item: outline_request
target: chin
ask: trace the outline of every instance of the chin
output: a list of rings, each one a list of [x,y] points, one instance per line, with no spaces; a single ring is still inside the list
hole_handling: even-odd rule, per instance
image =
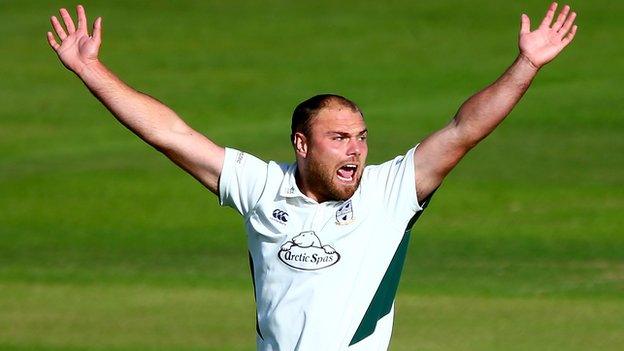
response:
[[[358,172],[352,176],[356,179],[343,179],[339,178],[334,169],[330,169],[320,164],[313,162],[312,161],[307,171],[308,173],[308,183],[311,189],[314,189],[320,193],[322,201],[346,201],[352,197],[360,184],[362,174]]]
[[[338,201],[345,201],[351,198],[354,194],[359,186],[360,182],[360,178],[352,182],[348,183],[341,181],[337,181],[332,184],[328,189],[332,199]]]

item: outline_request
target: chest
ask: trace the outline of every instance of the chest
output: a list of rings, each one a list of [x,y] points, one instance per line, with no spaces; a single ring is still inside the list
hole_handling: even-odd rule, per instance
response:
[[[326,265],[331,265],[340,260],[343,254],[353,250],[361,250],[366,245],[370,243],[370,237],[378,230],[370,213],[372,208],[352,199],[341,203],[302,204],[286,199],[259,206],[249,220],[247,229],[251,237],[251,246],[259,248],[265,255],[279,257],[281,261],[292,267],[303,269],[319,269]]]
[[[353,200],[316,204],[301,204],[289,198],[269,204],[264,204],[257,209],[250,221],[253,226],[254,231],[270,240],[274,238],[289,237],[305,232],[314,232],[319,238],[332,241],[356,232],[361,232],[366,225],[370,225],[369,206]]]

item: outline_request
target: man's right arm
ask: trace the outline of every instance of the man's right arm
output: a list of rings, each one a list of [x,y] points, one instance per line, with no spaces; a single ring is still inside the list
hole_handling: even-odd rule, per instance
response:
[[[48,31],[48,41],[66,67],[77,75],[94,95],[101,101],[117,120],[146,142],[161,152],[203,184],[214,193],[218,195],[218,184],[225,153],[224,149],[188,126],[174,111],[155,99],[128,86],[103,65],[97,58],[101,41],[101,17],[95,20],[92,37],[88,35],[86,14],[83,7],[79,5],[77,9],[78,15],[78,25],[76,29],[69,14],[64,8],[60,12],[65,25],[64,29],[56,17],[51,18],[52,25],[62,44],[58,44],[53,34]]]

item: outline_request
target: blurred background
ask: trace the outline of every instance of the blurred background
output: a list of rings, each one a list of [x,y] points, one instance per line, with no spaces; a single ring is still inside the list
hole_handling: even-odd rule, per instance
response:
[[[45,40],[50,16],[66,5],[75,15],[75,3],[56,1],[0,1],[0,348],[6,350],[255,350],[255,314],[243,223],[233,210],[219,207],[216,197],[115,121],[74,75],[63,68]],[[624,342],[624,137],[624,100],[619,86],[624,76],[622,1],[574,1],[579,31],[572,45],[542,71],[510,117],[450,174],[415,227],[397,299],[395,327],[390,350],[620,350]],[[291,110],[301,101],[317,93],[336,92],[355,100],[363,108],[370,132],[369,163],[378,163],[402,153],[449,121],[464,100],[496,79],[516,58],[520,13],[527,12],[535,29],[549,4],[545,1],[262,1],[84,1],[88,17],[104,16],[101,60],[130,85],[165,102],[193,126],[219,144],[243,149],[266,159],[293,161],[288,136]]]

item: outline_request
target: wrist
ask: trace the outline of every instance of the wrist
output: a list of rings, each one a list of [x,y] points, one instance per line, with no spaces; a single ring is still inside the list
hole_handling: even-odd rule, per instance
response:
[[[96,58],[97,59],[91,59],[87,61],[83,62],[77,67],[73,70],[76,75],[80,78],[84,80],[84,78],[90,74],[91,74],[98,71],[102,65],[100,61]]]
[[[537,73],[541,67],[540,65],[537,65],[526,56],[525,54],[521,53],[518,56],[517,61],[526,66]]]

